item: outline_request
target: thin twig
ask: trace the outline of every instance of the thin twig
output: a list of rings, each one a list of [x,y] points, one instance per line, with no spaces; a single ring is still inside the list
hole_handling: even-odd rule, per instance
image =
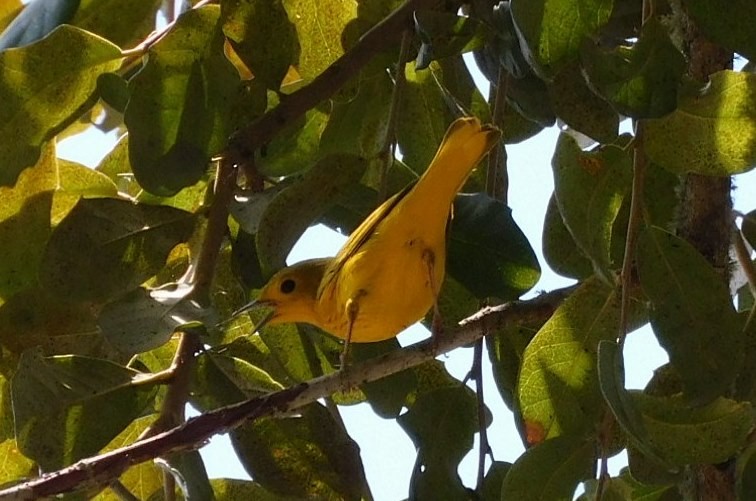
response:
[[[388,113],[388,119],[386,127],[385,142],[381,149],[381,155],[383,159],[383,164],[381,172],[379,190],[379,201],[385,201],[388,195],[388,173],[396,155],[396,125],[406,80],[405,66],[412,38],[412,30],[406,29],[402,32],[402,36],[391,100]]]
[[[509,182],[507,168],[507,157],[506,148],[503,141],[498,141],[491,150],[488,157],[488,166],[486,184],[489,195],[506,204],[508,201],[508,188]],[[506,96],[509,79],[509,76],[505,68],[500,67],[497,79],[496,85],[491,85],[490,89],[494,91],[492,111],[492,121],[494,125],[501,128],[503,123],[504,114],[506,107]]]
[[[380,356],[350,367],[348,371],[335,373],[273,393],[212,411],[188,420],[184,425],[98,456],[82,460],[71,466],[1,491],[0,500],[32,500],[110,483],[131,466],[172,453],[197,449],[214,435],[226,432],[248,421],[264,416],[284,416],[303,406],[341,390],[379,379],[421,364],[432,359],[436,353],[445,353],[474,341],[487,333],[517,323],[528,323],[550,317],[557,307],[575,290],[574,286],[543,294],[531,300],[514,302],[481,310],[462,322],[459,328],[440,339],[429,340]]]
[[[620,324],[617,340],[621,348],[627,334],[629,322],[629,310],[636,245],[641,223],[643,219],[643,189],[645,180],[646,160],[643,148],[643,122],[639,121],[636,126],[634,143],[633,175],[630,211],[628,223],[623,261],[621,273],[621,293]]]
[[[473,363],[471,370],[472,376],[476,384],[477,413],[480,442],[479,440],[478,461],[477,478],[476,485],[476,491],[480,493],[483,486],[486,457],[491,451],[487,433],[486,420],[483,385],[482,363],[483,349],[483,338],[477,340],[474,346]]]

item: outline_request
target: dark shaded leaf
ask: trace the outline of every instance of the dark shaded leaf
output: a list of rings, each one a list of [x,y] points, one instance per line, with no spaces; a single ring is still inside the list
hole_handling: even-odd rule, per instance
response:
[[[575,489],[581,480],[592,478],[595,460],[595,444],[578,436],[572,437],[564,436],[549,439],[543,443],[529,449],[510,467],[502,486],[501,499],[511,499],[520,501],[541,500],[565,501],[572,500]]]
[[[685,6],[688,14],[695,20],[696,26],[714,42],[740,54],[752,60],[756,58],[756,41],[753,36],[753,24],[756,19],[756,4],[749,0],[685,0]]]
[[[111,345],[123,353],[134,354],[151,350],[164,344],[169,340],[176,329],[196,321],[204,320],[209,325],[217,324],[217,318],[210,313],[201,309],[197,303],[185,299],[192,289],[184,286],[169,285],[161,289],[148,290],[140,287],[105,305],[98,315],[97,322],[103,334]]]
[[[181,16],[171,30],[156,44],[151,47],[145,66],[129,83],[131,96],[123,118],[129,130],[129,155],[133,171],[142,187],[157,195],[172,195],[182,188],[196,183],[207,170],[209,159],[223,148],[234,127],[232,112],[243,87],[235,70],[223,53],[224,38],[218,24],[219,10],[216,5],[192,10]]]
[[[156,13],[161,6],[161,0],[132,0],[125,2],[118,0],[81,0],[80,7],[71,21],[71,24],[101,36],[124,48],[131,48],[145,39],[155,28]]]
[[[256,246],[263,274],[269,275],[281,268],[285,263],[286,256],[304,231],[332,205],[336,202],[340,194],[359,181],[366,168],[366,161],[360,157],[342,154],[325,156],[306,173],[299,182],[294,183],[279,194],[269,203],[260,221],[256,238]]]
[[[102,302],[134,289],[162,268],[170,251],[175,245],[188,239],[193,229],[195,218],[193,214],[168,207],[134,204],[123,199],[82,199],[54,231],[47,246],[42,264],[42,283],[56,293],[70,298],[85,299]]]
[[[721,397],[703,406],[693,408],[680,395],[669,397],[654,397],[632,389],[630,393],[634,403],[642,414],[649,442],[664,460],[673,465],[682,466],[688,464],[714,464],[723,462],[734,455],[743,445],[744,441],[754,426],[750,403],[741,403]]]
[[[686,397],[700,404],[710,401],[729,390],[742,365],[744,342],[741,323],[733,307],[729,292],[719,275],[704,258],[689,243],[659,228],[652,227],[643,231],[639,237],[637,253],[638,272],[643,289],[652,302],[651,322],[660,343],[669,354],[670,360],[682,378]]]
[[[554,111],[559,118],[572,128],[599,142],[606,143],[614,141],[618,136],[619,118],[617,112],[613,110],[609,103],[594,93],[587,85],[580,67],[576,64],[570,64],[557,74],[548,87],[549,95]]]
[[[455,199],[450,243],[448,247],[448,270],[451,275],[480,299],[493,296],[506,300],[515,299],[533,287],[540,277],[540,267],[534,252],[525,236],[511,217],[511,210],[502,203],[483,194],[459,195]]]
[[[613,105],[620,114],[635,118],[651,118],[660,117],[675,110],[677,106],[677,96],[683,74],[687,66],[685,59],[670,38],[667,27],[653,18],[644,24],[639,40],[634,46],[629,49],[621,46],[610,50],[600,48],[589,43],[584,46],[582,56],[582,64],[592,87],[602,96]]]
[[[458,464],[473,445],[473,436],[478,428],[477,403],[470,389],[464,386],[442,388],[421,393],[409,411],[396,420],[411,438],[418,451],[410,486],[410,499],[462,499],[466,491],[457,472]]]
[[[556,200],[565,225],[572,235],[577,245],[591,261],[596,272],[601,276],[611,282],[611,270],[614,266],[611,260],[611,252],[612,231],[624,198],[630,187],[632,175],[632,161],[628,152],[621,148],[613,145],[604,146],[594,152],[583,152],[575,140],[566,134],[562,134],[558,141],[552,163],[554,173],[555,193]]]
[[[154,398],[155,390],[152,386],[133,384],[136,372],[104,360],[73,356],[43,358],[39,352],[31,351],[23,354],[18,370],[12,380],[12,394],[17,438],[20,450],[28,457],[33,458],[44,470],[54,470],[96,453],[127,426],[134,419],[141,415]]]
[[[416,69],[426,69],[432,61],[467,52],[481,48],[493,35],[493,30],[475,18],[468,16],[462,17],[452,13],[428,10],[417,10],[414,14],[415,28],[422,42],[416,61]]]
[[[566,277],[578,279],[587,278],[593,274],[593,267],[590,261],[578,247],[574,239],[565,225],[554,195],[552,194],[547,207],[542,238],[543,254],[549,267],[557,273]]]
[[[43,38],[60,25],[68,22],[74,14],[79,6],[80,0],[46,0],[32,2],[20,12],[0,35],[0,51],[11,48],[20,47],[33,43]]]
[[[314,403],[300,409],[298,417],[278,419],[259,419],[230,432],[232,442],[245,469],[266,489],[280,495],[297,497],[301,499],[346,500],[357,500],[362,499],[365,482],[363,469],[358,447],[333,418],[327,409],[318,403]]]
[[[299,50],[295,26],[290,22],[282,2],[278,1],[273,2],[265,0],[232,0],[221,2],[221,19],[224,33],[237,54],[253,74],[263,82],[269,89],[278,90],[291,65],[296,62]]]

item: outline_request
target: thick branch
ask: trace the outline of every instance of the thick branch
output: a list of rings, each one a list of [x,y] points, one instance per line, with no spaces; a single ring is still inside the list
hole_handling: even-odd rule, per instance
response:
[[[83,460],[71,466],[13,487],[0,491],[0,500],[30,500],[109,483],[120,476],[129,467],[167,454],[200,448],[212,435],[224,433],[250,420],[265,416],[282,416],[345,388],[351,388],[421,364],[441,354],[470,343],[486,334],[517,323],[530,323],[538,319],[548,318],[575,287],[571,287],[550,292],[531,300],[516,302],[484,309],[462,322],[457,330],[436,340],[430,340],[372,359],[343,371],[326,376],[274,393],[215,410],[190,420],[181,426],[96,457]]]

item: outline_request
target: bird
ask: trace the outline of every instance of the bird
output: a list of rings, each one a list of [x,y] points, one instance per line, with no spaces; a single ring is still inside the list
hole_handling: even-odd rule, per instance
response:
[[[447,233],[454,198],[476,166],[500,138],[499,130],[472,117],[462,117],[451,123],[432,161],[419,179],[388,199],[372,212],[352,233],[335,257],[305,260],[284,268],[274,274],[262,289],[258,297],[232,314],[233,318],[256,307],[265,306],[271,309],[269,315],[255,327],[257,331],[264,325],[299,322],[313,325],[343,340],[342,365],[348,353],[350,343],[371,343],[393,338],[406,328],[421,319],[433,308],[438,312],[437,301],[445,273]]]

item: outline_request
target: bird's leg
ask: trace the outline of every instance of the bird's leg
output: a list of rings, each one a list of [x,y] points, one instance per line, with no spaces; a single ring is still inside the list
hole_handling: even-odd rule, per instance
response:
[[[346,310],[348,321],[348,329],[344,344],[343,350],[340,357],[340,361],[341,369],[343,370],[347,367],[350,347],[353,330],[357,317],[359,306],[357,298],[351,298],[347,301]]]
[[[443,331],[443,322],[438,303],[439,291],[438,283],[436,284],[434,271],[435,269],[435,254],[431,248],[426,248],[422,257],[425,262],[427,267],[429,283],[433,297],[433,315],[431,323],[431,333],[434,346],[434,352]]]

